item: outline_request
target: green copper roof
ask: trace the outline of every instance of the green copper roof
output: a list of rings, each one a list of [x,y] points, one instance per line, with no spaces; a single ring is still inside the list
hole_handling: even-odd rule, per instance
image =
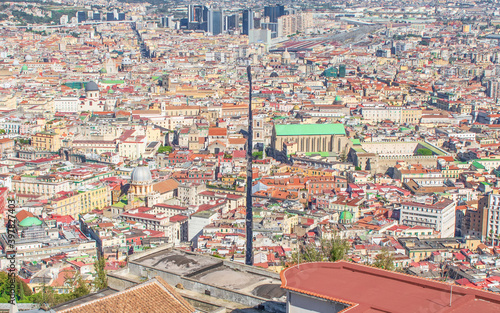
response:
[[[476,161],[475,161],[471,164],[477,169],[485,169],[485,167],[483,165]]]
[[[38,218],[32,217],[28,217],[24,219],[19,223],[19,226],[25,227],[29,227],[35,225],[41,225],[42,223]]]
[[[330,153],[328,152],[306,152],[305,154],[308,156],[316,155],[320,155],[322,157],[329,157],[330,155]]]
[[[290,124],[288,125],[275,125],[276,135],[279,136],[289,136],[312,135],[345,135],[345,129],[343,124]]]
[[[70,88],[75,89],[82,89],[84,86],[85,85],[81,82],[66,82],[68,83],[64,83],[64,85]]]
[[[352,220],[353,216],[351,212],[347,211],[343,211],[340,215],[340,220],[343,221]]]
[[[22,67],[23,72],[24,71],[28,70],[28,68],[26,64],[25,63]]]
[[[126,81],[122,80],[102,80],[101,82],[104,84],[122,84]]]
[[[338,77],[338,69],[334,67],[331,67],[329,68],[323,72],[323,76],[328,77]]]

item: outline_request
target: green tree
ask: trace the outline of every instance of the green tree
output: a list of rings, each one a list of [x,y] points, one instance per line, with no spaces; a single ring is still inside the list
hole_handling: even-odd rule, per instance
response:
[[[158,153],[163,153],[168,152],[166,153],[171,153],[173,149],[171,146],[161,146],[160,148],[159,146]]]
[[[24,281],[20,279],[20,277],[16,275],[14,285],[16,296],[16,301],[20,302],[29,298],[28,297],[32,295],[31,289]],[[10,299],[11,282],[9,277],[6,272],[0,272],[0,303],[8,303]]]
[[[262,159],[263,157],[263,152],[261,151],[256,151],[258,152],[254,152],[252,153],[253,159]]]
[[[387,249],[383,249],[380,254],[377,255],[373,264],[373,266],[379,268],[393,271],[395,268],[394,259],[393,255],[388,252]]]
[[[308,262],[327,261],[333,262],[344,259],[350,247],[350,243],[346,239],[341,239],[338,235],[334,235],[332,239],[328,240],[322,239],[321,238],[319,247],[312,245],[305,245],[301,244],[297,253],[292,254],[291,263],[296,264],[304,262]]]
[[[91,292],[90,291],[89,284],[83,280],[82,276],[80,275],[78,275],[78,277],[76,281],[76,287],[73,292],[73,296],[76,298],[87,295]]]
[[[94,269],[96,273],[96,276],[94,280],[94,288],[96,291],[101,290],[107,288],[108,284],[107,278],[107,274],[105,270],[106,261],[104,257],[100,256],[96,262],[94,264]]]
[[[76,271],[75,275],[72,277],[66,277],[65,282],[67,284],[71,286],[72,286],[71,298],[78,298],[82,296],[84,296],[90,293],[90,287],[88,283],[84,281],[79,271]]]

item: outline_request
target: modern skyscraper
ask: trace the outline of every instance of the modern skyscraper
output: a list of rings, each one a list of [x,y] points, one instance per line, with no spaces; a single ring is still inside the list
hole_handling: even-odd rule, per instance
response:
[[[77,16],[77,21],[78,23],[82,23],[82,22],[86,21],[87,15],[87,13],[83,11],[79,11],[78,13],[77,11],[76,18]]]
[[[499,95],[500,89],[499,90],[500,85],[500,81],[497,79],[493,79],[495,80],[489,80],[488,82],[487,89],[487,93],[488,97],[495,99],[499,98],[500,94]]]
[[[249,35],[249,30],[254,29],[254,12],[250,9],[248,9],[243,11],[242,28],[242,34],[245,35]]]
[[[108,12],[106,15],[106,20],[109,21],[113,21],[115,20],[113,12]]]
[[[224,31],[228,31],[234,29],[238,27],[238,22],[239,22],[237,13],[232,15],[228,15],[224,16]]]
[[[204,21],[203,17],[204,13],[204,6],[200,5],[189,5],[188,8],[188,20],[190,23],[197,22],[199,23]]]
[[[101,19],[101,13],[97,12],[94,12],[93,16],[93,20],[98,21],[102,20]]]
[[[189,25],[189,19],[187,18],[184,18],[180,19],[180,28],[183,29],[188,29]]]
[[[223,32],[223,12],[220,10],[215,10],[209,9],[207,13],[207,31],[211,33],[213,35],[217,35]]]
[[[162,26],[162,27],[169,28],[174,28],[175,26],[175,22],[174,24],[173,17],[171,16],[163,16],[165,17],[161,17],[160,22]]]
[[[273,23],[277,23],[278,22],[278,18],[284,15],[285,15],[285,7],[282,5],[278,5],[276,6],[266,6],[264,9],[264,15],[265,17],[269,17],[269,22]]]

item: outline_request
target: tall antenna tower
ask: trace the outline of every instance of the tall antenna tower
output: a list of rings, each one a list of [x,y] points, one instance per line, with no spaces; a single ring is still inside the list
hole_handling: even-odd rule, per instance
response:
[[[247,73],[249,84],[249,100],[248,123],[247,151],[246,159],[247,161],[247,170],[246,199],[246,242],[245,265],[253,265],[253,222],[252,199],[252,178],[253,174],[252,165],[252,151],[253,145],[252,141],[253,137],[253,128],[252,105],[252,85],[251,66],[247,66]]]

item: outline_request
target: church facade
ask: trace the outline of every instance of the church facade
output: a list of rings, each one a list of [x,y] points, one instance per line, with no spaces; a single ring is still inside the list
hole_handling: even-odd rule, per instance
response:
[[[341,153],[346,147],[347,139],[344,125],[340,124],[278,124],[274,126],[272,135],[271,144],[272,148],[277,151],[283,151],[287,149],[287,146],[294,145],[294,152],[300,152],[304,153],[311,152],[332,152]]]

